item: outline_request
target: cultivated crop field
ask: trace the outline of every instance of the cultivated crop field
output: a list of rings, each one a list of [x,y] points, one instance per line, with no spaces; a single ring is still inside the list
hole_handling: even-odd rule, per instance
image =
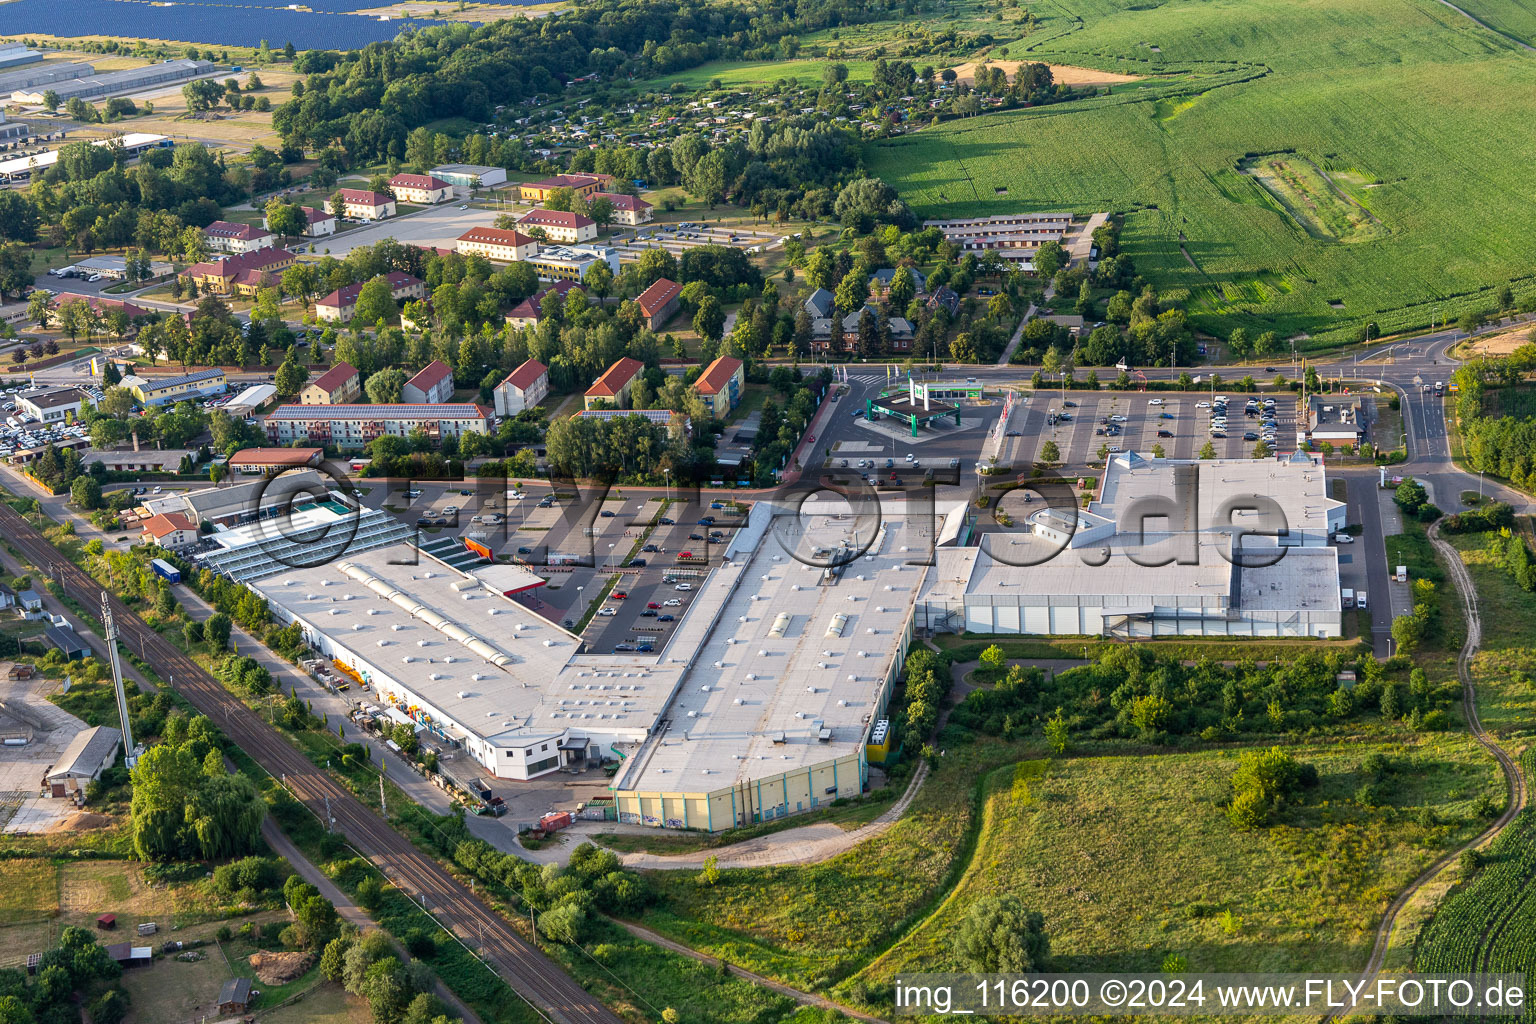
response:
[[[1171,2],[1143,11],[1105,0],[1065,0],[1082,24],[1053,19],[1026,44],[1030,58],[1148,74],[1184,72],[1168,84],[1037,109],[958,120],[869,147],[869,169],[892,183],[923,216],[983,215],[1021,209],[1125,212],[1122,245],[1158,287],[1185,289],[1197,327],[1222,335],[1239,325],[1284,336],[1342,334],[1374,319],[1382,333],[1427,323],[1437,305],[1452,319],[1466,306],[1490,307],[1496,286],[1514,279],[1517,297],[1535,292],[1536,242],[1511,215],[1511,199],[1523,193],[1536,150],[1531,134],[1509,131],[1536,107],[1536,65],[1528,52],[1432,0],[1385,6],[1364,0],[1221,0],[1217,3]],[[1250,170],[1285,163],[1284,186],[1272,192]]]

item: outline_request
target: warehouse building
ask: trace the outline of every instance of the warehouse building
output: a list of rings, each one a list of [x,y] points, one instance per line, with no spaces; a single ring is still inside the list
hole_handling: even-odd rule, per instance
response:
[[[58,150],[0,161],[0,182],[10,182],[28,180],[34,174],[45,171],[58,161]],[[174,142],[168,136],[146,133],[128,133],[123,135],[93,141],[92,145],[98,146],[119,145],[130,160],[136,158],[150,148],[173,148]]]
[[[67,62],[52,62],[0,74],[0,97],[37,87],[45,87],[53,83],[85,78],[95,74],[95,67],[90,63]]]
[[[213,72],[216,66],[210,61],[201,60],[175,59],[138,68],[102,73],[50,84],[46,90],[16,91],[12,97],[14,101],[27,104],[43,104],[45,91],[53,91],[61,104],[73,98],[88,100],[125,95],[163,84],[189,80]]]
[[[127,388],[143,406],[159,406],[184,400],[221,395],[227,391],[227,381],[224,372],[219,369],[205,369],[178,376],[146,378],[136,375],[130,375],[122,379],[121,386]]]
[[[506,183],[506,172],[503,168],[486,166],[461,164],[448,164],[435,167],[430,170],[430,175],[450,184],[470,188],[488,187]]]
[[[923,564],[935,530],[932,515],[850,516],[844,503],[809,504],[779,524],[769,503],[759,502],[729,546],[727,561],[710,576],[671,646],[677,651],[687,639],[693,666],[665,714],[667,724],[626,760],[613,788],[620,822],[716,831],[811,810],[860,793],[867,779],[866,745],[885,711],[912,636],[914,603],[928,568]],[[711,613],[709,625],[697,620],[702,610]],[[846,559],[839,571],[826,566]]]
[[[262,495],[261,508],[274,512],[239,525],[222,527],[204,537],[194,559],[200,566],[247,584],[298,568],[327,564],[380,548],[394,547],[411,538],[411,528],[384,510],[361,507],[335,492],[322,492],[316,496],[304,495],[293,501],[273,501]]]
[[[1337,637],[1342,631],[1338,557],[1328,538],[1345,524],[1345,505],[1328,497],[1324,468],[1304,453],[1275,460],[1147,460],[1129,452],[1109,460],[1100,497],[1083,508],[1044,505],[1028,516],[1023,531],[985,534],[979,547],[942,548],[921,603],[920,623],[933,631],[1110,636],[1127,639],[1173,636],[1248,636]]]
[[[716,831],[802,812],[860,793],[867,780],[867,747],[880,725],[911,638],[915,605],[936,531],[933,515],[888,515],[878,522],[849,516],[845,505],[812,506],[779,524],[772,506],[757,503],[727,548],[725,561],[699,581],[669,640],[658,636],[656,653],[599,654],[584,650],[580,639],[507,596],[540,582],[524,568],[492,565],[457,569],[405,544],[354,553],[307,568],[281,568],[254,583],[280,623],[299,623],[309,645],[370,686],[390,717],[462,749],[495,778],[523,780],[618,754],[624,763],[613,789],[621,821]]]
[[[368,684],[393,720],[408,722],[464,749],[496,778],[524,780],[597,758],[612,745],[643,742],[687,668],[653,656],[580,655],[580,639],[506,596],[507,582],[496,575],[483,579],[400,544],[332,560],[312,568],[278,572],[255,584],[280,623],[299,622],[308,644]]]
[[[43,61],[43,54],[20,43],[0,43],[0,69],[13,68]]]

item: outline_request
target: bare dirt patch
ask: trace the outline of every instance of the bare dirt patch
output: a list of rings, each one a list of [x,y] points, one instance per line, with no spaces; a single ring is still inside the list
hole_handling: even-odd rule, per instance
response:
[[[1050,64],[1054,83],[1072,86],[1091,86],[1110,85],[1139,80],[1142,76],[1123,74],[1075,66]],[[981,65],[976,62],[968,62],[954,68],[958,81],[973,84],[976,70]],[[1021,65],[1028,62],[1008,60],[994,60],[983,62],[988,66],[1000,68],[1012,78]]]
[[[89,812],[79,812],[52,825],[47,831],[52,832],[85,831],[109,827],[115,824],[115,820],[110,816]]]
[[[1532,328],[1528,323],[1511,329],[1473,339],[1458,346],[1458,354],[1497,356],[1507,356],[1519,348],[1536,340],[1536,328]]]
[[[270,986],[281,985],[299,978],[309,969],[313,962],[313,954],[304,952],[271,952],[261,951],[249,956],[249,962],[257,977],[264,984]]]

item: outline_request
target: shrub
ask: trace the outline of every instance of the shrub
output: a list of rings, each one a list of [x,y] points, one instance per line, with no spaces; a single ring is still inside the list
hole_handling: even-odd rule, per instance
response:
[[[1042,914],[1028,910],[1015,895],[984,897],[972,905],[954,940],[955,952],[970,970],[986,973],[1024,973],[1040,970],[1049,954],[1049,940],[1044,931]]]

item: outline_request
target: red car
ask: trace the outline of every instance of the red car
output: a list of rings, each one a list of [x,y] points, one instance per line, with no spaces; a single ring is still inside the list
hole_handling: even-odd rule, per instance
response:
[[[662,606],[656,602],[650,602],[646,605],[648,609],[658,609]]]
[[[614,600],[623,600],[627,598],[627,592],[621,591],[615,591],[610,594],[610,598]]]
[[[688,559],[693,557],[692,552],[687,550],[680,552],[678,557],[684,559]]]

